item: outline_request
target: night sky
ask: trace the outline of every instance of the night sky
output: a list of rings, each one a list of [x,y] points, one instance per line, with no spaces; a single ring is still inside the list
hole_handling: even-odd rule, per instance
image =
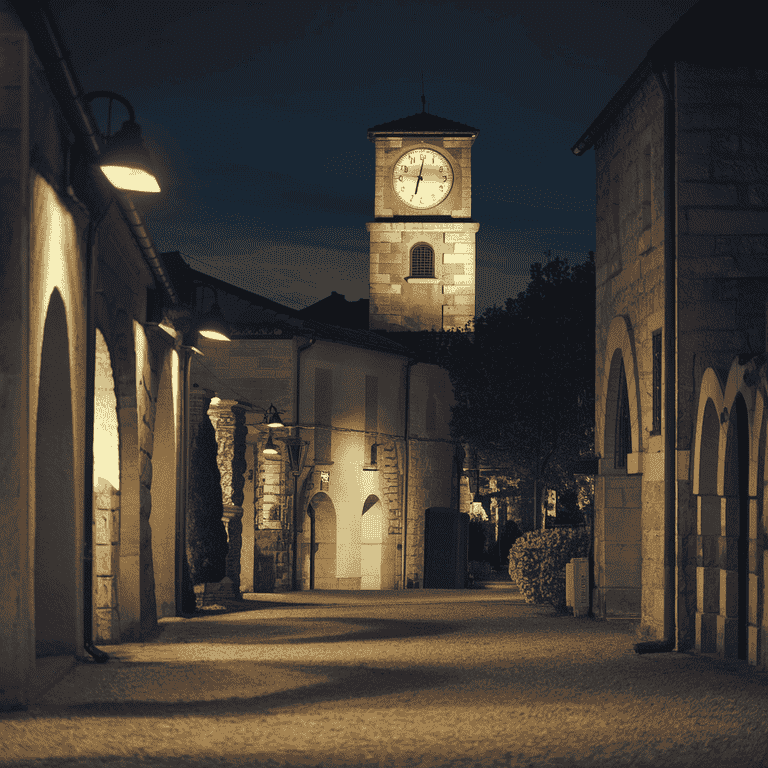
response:
[[[522,0],[515,2],[255,2],[204,0],[51,0],[51,8],[84,91],[113,90],[131,101],[146,139],[161,165],[161,195],[135,201],[158,251],[180,250],[192,267],[292,307],[301,308],[337,291],[351,300],[368,297],[368,235],[364,223],[373,219],[374,147],[365,134],[370,126],[420,112],[423,74],[428,112],[479,128],[472,155],[473,219],[481,223],[477,238],[477,312],[515,295],[526,286],[530,266],[550,250],[576,264],[595,248],[594,153],[578,158],[569,150],[644,57],[648,49],[695,0]],[[106,132],[106,101],[91,104]],[[119,125],[126,116],[116,103],[113,118]]]

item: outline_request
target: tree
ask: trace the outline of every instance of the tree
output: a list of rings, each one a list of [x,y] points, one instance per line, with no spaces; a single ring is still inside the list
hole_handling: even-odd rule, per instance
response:
[[[531,483],[534,520],[538,519],[542,489],[546,487],[563,490],[573,489],[572,461],[594,452],[594,356],[595,288],[594,256],[591,251],[587,262],[570,267],[567,260],[556,258],[545,265],[532,264],[530,285],[514,299],[508,299],[503,307],[492,307],[475,319],[474,332],[446,334],[440,363],[450,371],[457,403],[453,410],[452,431],[454,438],[475,448],[486,463],[509,469]]]
[[[225,575],[228,546],[226,531],[222,520],[223,508],[220,473],[216,459],[217,447],[214,428],[206,414],[190,437],[190,470],[186,527],[186,559],[192,584],[220,581]]]

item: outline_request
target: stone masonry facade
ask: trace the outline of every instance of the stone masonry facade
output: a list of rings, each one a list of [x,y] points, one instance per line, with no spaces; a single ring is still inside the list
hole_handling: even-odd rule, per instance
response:
[[[768,185],[768,143],[763,132],[768,110],[764,96],[768,72],[715,68],[678,62],[674,66],[675,123],[677,304],[676,419],[676,617],[678,646],[735,657],[739,631],[748,634],[748,660],[760,663],[766,561],[762,550],[765,467],[758,464],[765,428],[755,388],[744,383],[745,366],[734,362],[737,355],[753,356],[764,351],[765,302],[768,291]],[[596,486],[595,592],[593,606],[600,616],[640,615],[642,636],[653,638],[662,636],[664,603],[664,426],[654,429],[653,335],[664,330],[664,95],[657,79],[649,74],[595,145],[597,178],[596,450],[601,459]],[[735,491],[728,492],[729,459],[723,453],[735,433],[733,411],[719,405],[713,463],[705,468],[701,439],[706,401],[713,403],[734,377],[739,376],[731,397],[742,391],[755,439],[750,449],[749,532],[734,521]],[[621,363],[624,368],[630,413],[631,449],[624,467],[613,466]],[[749,601],[747,626],[738,630],[738,569],[748,569],[748,587],[740,599]],[[740,537],[750,553],[742,566],[736,563]],[[707,390],[707,381],[720,382]]]

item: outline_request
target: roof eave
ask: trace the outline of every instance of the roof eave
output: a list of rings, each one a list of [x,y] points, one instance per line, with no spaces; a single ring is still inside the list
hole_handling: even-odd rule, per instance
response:
[[[570,150],[577,156],[583,155],[594,146],[613,121],[616,116],[632,97],[642,83],[652,72],[657,52],[652,48],[646,57],[603,109],[582,136]]]
[[[474,142],[479,132],[459,131],[439,131],[435,130],[421,131],[414,131],[394,130],[392,131],[368,131],[367,136],[370,141],[374,141],[378,138],[404,138],[418,136],[462,137],[471,138]]]

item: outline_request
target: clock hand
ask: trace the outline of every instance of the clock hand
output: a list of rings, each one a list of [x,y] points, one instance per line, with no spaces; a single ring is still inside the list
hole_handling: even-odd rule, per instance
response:
[[[424,179],[421,175],[421,173],[423,169],[424,161],[422,161],[420,169],[419,174],[417,177],[417,181],[415,190],[414,195],[417,194],[418,190],[419,182]]]

